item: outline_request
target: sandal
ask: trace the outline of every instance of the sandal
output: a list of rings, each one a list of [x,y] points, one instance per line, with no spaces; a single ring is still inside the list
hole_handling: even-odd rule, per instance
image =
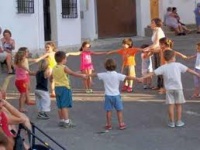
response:
[[[120,130],[122,130],[126,129],[126,124],[125,123],[121,123],[119,127]]]
[[[35,105],[37,103],[33,100],[31,100],[26,102],[25,101],[26,105]]]

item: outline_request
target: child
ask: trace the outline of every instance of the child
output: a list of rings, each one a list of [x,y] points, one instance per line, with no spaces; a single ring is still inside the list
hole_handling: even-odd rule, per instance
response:
[[[57,64],[56,63],[54,56],[55,56],[55,52],[57,51],[55,44],[52,42],[47,42],[45,45],[45,50],[46,50],[45,54],[44,54],[38,58],[36,59],[29,59],[29,61],[38,62],[44,59],[47,59],[49,65],[48,68],[49,73],[52,74],[53,67]],[[55,97],[55,89],[53,80],[50,80],[50,90],[51,94],[50,95],[51,97]]]
[[[39,112],[37,118],[40,119],[49,119],[49,116],[45,113],[50,111],[50,107],[51,103],[50,97],[48,91],[48,79],[50,76],[49,72],[48,71],[48,65],[49,65],[47,61],[46,60],[42,60],[40,64],[38,72],[36,74],[36,86],[35,95],[37,107]]]
[[[121,55],[122,55],[122,60],[123,62],[121,70],[121,73],[125,72],[126,75],[130,76],[134,76],[134,77],[136,76],[135,71],[135,64],[136,66],[135,58],[135,54],[141,49],[133,47],[133,42],[131,38],[127,38],[122,41],[122,49],[118,50],[114,50],[107,53],[108,54],[117,53]],[[126,80],[122,89],[122,91],[132,92],[133,90],[132,91],[133,84],[133,80],[128,80],[128,81]]]
[[[195,71],[196,73],[200,73],[200,43],[197,43],[196,46],[196,51],[197,51],[195,55],[188,57],[188,59],[196,58],[195,67]],[[198,98],[200,93],[200,78],[196,76],[194,76],[194,85],[195,87],[194,92],[192,96],[194,98]]]
[[[25,61],[27,58],[26,59],[26,54],[28,49],[25,47],[20,47],[18,51],[15,56],[15,72],[16,70],[15,79],[15,84],[17,88],[20,93],[19,104],[19,111],[24,112],[28,111],[25,109],[24,108],[24,104],[26,103],[28,105],[33,105],[36,103],[32,101],[31,101],[29,97],[28,83],[28,81],[29,83],[27,74],[29,74],[33,75],[35,73],[29,72],[31,71],[27,68],[26,67]]]
[[[165,50],[172,50],[173,46],[173,41],[171,39],[164,37],[163,39],[162,37],[159,41],[160,49],[159,53],[160,59],[160,65],[162,65],[166,64],[163,54]],[[158,76],[158,80],[159,94],[163,94],[165,93],[164,84],[163,78],[162,76]],[[183,57],[181,58],[185,59],[188,57],[179,52],[175,51],[174,51],[176,56]]]
[[[0,134],[0,150],[6,150],[8,147],[7,148],[8,144],[8,139],[5,134],[1,131]]]
[[[51,78],[54,79],[55,83],[56,103],[57,101],[58,112],[60,121],[59,124],[60,127],[66,127],[64,128],[70,127],[74,127],[74,125],[70,119],[69,118],[68,109],[72,107],[72,96],[70,84],[68,75],[72,75],[78,77],[80,77],[85,79],[88,77],[84,74],[81,74],[74,72],[71,70],[66,66],[65,65],[67,61],[66,55],[63,51],[59,51],[55,53],[55,59],[57,63],[57,64],[53,69]]]
[[[103,81],[105,90],[105,95],[104,108],[106,111],[106,124],[105,129],[110,130],[112,129],[111,120],[112,111],[113,107],[116,109],[117,113],[118,121],[119,125],[119,129],[122,130],[126,128],[126,125],[123,120],[123,116],[122,109],[123,111],[123,106],[121,98],[119,89],[120,81],[131,80],[135,79],[135,77],[132,77],[121,74],[116,72],[116,64],[113,59],[107,59],[107,60],[104,65],[107,72],[100,73],[94,74],[91,76],[96,76],[101,80]]]
[[[92,61],[91,55],[96,54],[105,54],[108,52],[95,52],[90,50],[91,45],[90,44],[88,41],[84,41],[86,42],[83,42],[81,48],[80,47],[80,52],[71,52],[66,54],[66,56],[71,56],[69,55],[75,56],[80,55],[80,68],[81,72],[85,74],[90,75],[94,69]],[[93,93],[93,91],[91,87],[92,80],[91,77],[88,78],[84,80],[84,86],[87,94],[88,93]]]
[[[182,122],[182,104],[186,102],[185,101],[183,93],[183,89],[181,79],[181,73],[183,73],[188,72],[197,76],[200,77],[200,74],[199,74],[185,66],[179,63],[175,62],[176,61],[175,56],[175,52],[172,50],[165,50],[164,53],[164,58],[167,63],[166,64],[161,66],[155,70],[153,71],[155,72],[150,73],[143,77],[138,80],[142,81],[144,79],[153,75],[163,75],[164,79],[164,83],[166,90],[166,103],[169,104],[168,109],[169,121],[168,126],[173,128],[173,127],[177,126],[178,127],[184,126],[184,122]],[[177,113],[176,116],[176,124],[175,121],[175,112]]]
[[[151,72],[153,72],[152,61],[152,53],[150,52],[143,52],[141,53],[142,65],[142,70],[141,68],[142,72],[141,70],[142,76],[143,76]],[[143,88],[146,89],[153,88],[151,87],[152,81],[152,77],[150,77],[143,80]],[[145,48],[149,46],[150,45],[145,44],[141,46],[141,48]]]

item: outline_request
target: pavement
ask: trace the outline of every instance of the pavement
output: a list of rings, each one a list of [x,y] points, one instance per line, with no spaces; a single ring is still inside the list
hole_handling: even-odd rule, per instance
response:
[[[118,129],[116,114],[113,112],[113,130],[105,133],[102,127],[105,125],[105,113],[103,109],[103,84],[95,78],[93,82],[94,94],[85,94],[82,85],[82,81],[78,78],[70,77],[73,93],[74,106],[70,111],[70,116],[77,126],[75,128],[65,129],[58,127],[58,117],[55,103],[55,99],[52,99],[52,109],[49,114],[50,118],[49,120],[40,120],[36,119],[37,114],[37,110],[35,106],[28,106],[28,114],[30,120],[54,139],[55,139],[68,150],[141,150],[200,150],[200,127],[200,99],[192,99],[191,97],[193,90],[193,76],[186,72],[182,77],[185,97],[187,101],[183,109],[183,121],[185,122],[185,126],[181,128],[169,128],[167,125],[167,107],[164,102],[165,100],[165,95],[159,95],[156,91],[143,89],[141,84],[137,83],[134,84],[134,91],[131,93],[122,93],[122,97],[124,104],[124,119],[127,125],[127,129],[122,131]],[[194,34],[189,34],[191,35],[176,37],[172,37],[174,44],[174,49],[184,54],[189,55],[195,54],[195,44],[199,41],[200,35]],[[0,76],[0,82],[2,86],[7,92],[7,98],[14,106],[18,107],[18,99],[19,95],[14,85],[14,75],[8,76],[5,69],[2,69]],[[122,38],[118,38],[116,39],[103,39],[92,42],[92,49],[106,51],[120,48]],[[93,56],[94,67],[96,72],[106,71],[104,70],[103,63],[106,58],[115,58],[118,67],[116,71],[120,71],[121,59],[119,55],[115,54],[112,55],[97,55]],[[79,71],[79,57],[75,56],[69,56],[67,64],[74,71]],[[133,37],[133,39],[135,46],[139,46],[145,43],[151,43],[151,39],[144,37]],[[137,76],[141,76],[141,58],[139,53],[136,57],[137,66],[136,67],[136,72]],[[191,68],[193,68],[195,60],[182,60],[181,58],[177,58],[177,60]],[[33,100],[34,98],[35,78],[31,76],[31,96]],[[60,150],[58,147],[42,135],[38,133],[39,136],[46,141],[56,150]],[[37,70],[37,64],[31,66],[31,70]]]

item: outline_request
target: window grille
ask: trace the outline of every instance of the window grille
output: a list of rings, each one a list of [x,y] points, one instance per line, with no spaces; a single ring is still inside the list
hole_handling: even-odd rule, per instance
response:
[[[77,18],[78,16],[78,14],[77,11],[78,13],[77,8],[77,0],[62,0],[62,18]]]
[[[17,0],[17,7],[18,13],[29,14],[34,13],[34,0]]]

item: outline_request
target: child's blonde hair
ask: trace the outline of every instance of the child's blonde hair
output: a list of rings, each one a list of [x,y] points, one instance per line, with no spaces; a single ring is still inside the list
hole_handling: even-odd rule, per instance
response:
[[[56,46],[54,42],[48,42],[44,45],[47,46],[47,45],[51,47],[52,47],[53,51],[56,52],[57,50]]]
[[[49,64],[47,60],[46,59],[42,59],[44,60],[40,60],[42,61],[40,62],[38,70],[41,71],[45,71],[48,67]]]
[[[159,42],[160,44],[164,44],[166,46],[170,48],[173,48],[173,44],[174,44],[172,40],[166,37],[164,37],[160,39]]]
[[[16,65],[22,65],[23,64],[25,59],[24,59],[28,50],[28,48],[26,47],[20,47],[15,55],[14,62]]]

